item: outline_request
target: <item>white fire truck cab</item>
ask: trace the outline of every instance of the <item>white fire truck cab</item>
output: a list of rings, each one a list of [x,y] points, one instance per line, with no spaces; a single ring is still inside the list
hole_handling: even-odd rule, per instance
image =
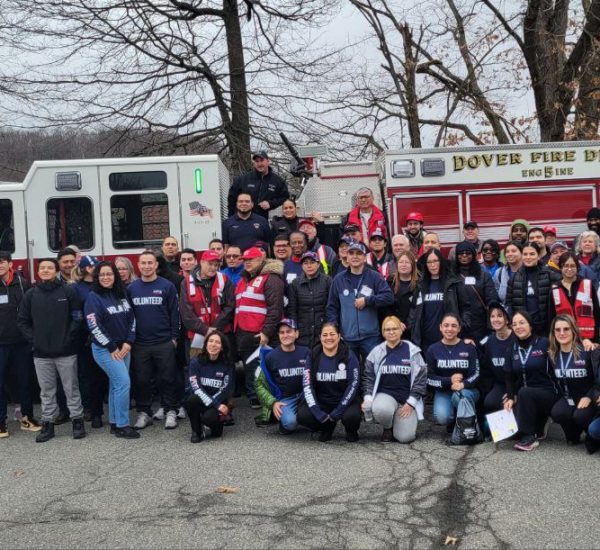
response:
[[[226,208],[226,195],[230,180],[228,172],[217,155],[70,160],[66,161],[35,161],[22,184],[0,183],[0,249],[12,251],[14,264],[31,276],[34,272],[34,261],[44,257],[55,257],[59,250],[69,245],[77,245],[83,253],[111,259],[121,255],[135,257],[147,247],[156,247],[167,234],[177,237],[182,247],[191,247],[199,250],[206,249],[211,239],[220,236],[222,216]]]

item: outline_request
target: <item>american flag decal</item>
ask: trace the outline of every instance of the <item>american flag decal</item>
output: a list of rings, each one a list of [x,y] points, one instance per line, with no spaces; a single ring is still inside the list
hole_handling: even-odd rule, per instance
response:
[[[189,203],[190,213],[191,216],[196,216],[213,218],[213,213],[212,209],[207,208],[206,206],[197,201],[193,201]]]

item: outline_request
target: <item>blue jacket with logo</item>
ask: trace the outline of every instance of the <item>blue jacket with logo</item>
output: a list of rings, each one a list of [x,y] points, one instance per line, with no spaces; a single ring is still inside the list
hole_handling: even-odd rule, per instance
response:
[[[355,291],[352,281],[350,268],[334,277],[329,295],[327,307],[327,315],[328,321],[337,323],[346,342],[358,341],[371,337],[380,335],[380,329],[378,317],[378,308],[392,305],[394,301],[394,296],[389,286],[383,277],[376,271],[365,266],[361,275],[360,283]],[[357,309],[354,304],[355,300],[364,296],[367,305],[361,310]]]

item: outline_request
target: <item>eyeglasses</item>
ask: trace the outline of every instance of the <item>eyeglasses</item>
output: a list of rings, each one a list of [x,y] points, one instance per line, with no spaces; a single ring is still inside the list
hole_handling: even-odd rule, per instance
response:
[[[473,255],[471,251],[462,251],[457,254],[458,256],[465,255],[471,256]]]
[[[484,253],[489,252],[493,252],[495,251],[491,248],[482,248],[482,252]]]
[[[114,274],[112,273],[101,273],[97,276],[100,278],[110,278],[114,277]]]
[[[438,259],[434,259],[436,260],[429,260],[425,263],[428,265],[432,265],[440,263],[440,260]]]
[[[237,259],[241,257],[241,255],[229,254],[228,254],[224,256],[228,259]]]

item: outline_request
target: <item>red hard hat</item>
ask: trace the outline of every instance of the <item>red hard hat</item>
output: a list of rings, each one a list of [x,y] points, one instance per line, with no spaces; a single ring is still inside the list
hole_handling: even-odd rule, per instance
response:
[[[410,212],[406,217],[407,222],[411,220],[416,221],[420,221],[418,222],[424,223],[424,219],[422,214],[419,212]]]

